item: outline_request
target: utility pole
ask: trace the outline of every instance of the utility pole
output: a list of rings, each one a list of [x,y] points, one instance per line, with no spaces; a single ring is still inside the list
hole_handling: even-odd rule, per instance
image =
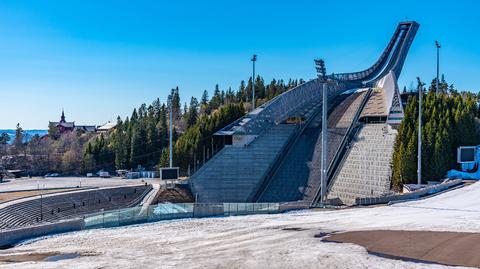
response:
[[[172,168],[173,166],[173,146],[172,148],[173,140],[173,95],[171,96],[170,105],[170,115],[169,136],[169,167]]]
[[[422,183],[422,174],[421,176],[422,170],[422,107],[423,85],[424,85],[421,81],[419,77],[417,77],[418,85],[419,102],[418,125],[418,153],[417,160],[418,164],[417,175],[417,184],[420,186]]]
[[[316,67],[318,78],[322,83],[322,96],[323,100],[322,109],[322,129],[321,138],[322,142],[321,161],[321,195],[320,202],[323,207],[326,203],[327,173],[327,167],[328,137],[328,128],[327,124],[328,120],[328,85],[326,75],[326,70],[324,61],[320,59],[321,60],[315,60]]]
[[[440,93],[439,84],[439,50],[441,47],[438,41],[435,41],[435,45],[437,50],[437,58],[436,75],[436,93],[438,94]]]
[[[253,68],[252,83],[252,111],[255,110],[255,63],[257,59],[257,55],[255,54],[254,54],[251,59],[251,60],[253,64]]]

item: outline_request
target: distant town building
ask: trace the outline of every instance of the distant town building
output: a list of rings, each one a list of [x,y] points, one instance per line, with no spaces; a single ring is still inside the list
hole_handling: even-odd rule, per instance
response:
[[[97,132],[100,133],[108,133],[116,128],[117,124],[115,121],[115,123],[109,122],[97,128]]]
[[[64,112],[62,109],[62,112],[61,117],[59,122],[49,122],[49,127],[51,126],[56,127],[59,131],[60,134],[73,131],[75,126],[75,122],[68,122],[66,121]]]
[[[57,128],[59,132],[59,134],[63,134],[69,132],[75,131],[86,132],[96,132],[97,130],[96,126],[94,125],[75,125],[75,122],[67,122],[65,116],[64,110],[62,110],[62,112],[61,117],[59,122],[49,122],[49,128],[52,127]]]
[[[75,125],[74,129],[75,131],[86,132],[96,132],[97,128],[95,125]]]

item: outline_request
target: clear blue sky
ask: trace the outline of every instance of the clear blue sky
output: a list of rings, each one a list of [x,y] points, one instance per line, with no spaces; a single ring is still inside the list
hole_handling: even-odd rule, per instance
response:
[[[74,120],[78,124],[101,124],[116,117],[129,115],[133,108],[159,97],[164,101],[171,87],[179,86],[183,103],[193,96],[200,96],[205,88],[211,92],[217,82],[223,90],[230,86],[236,90],[241,79],[247,80],[251,72],[250,56],[254,53],[258,54],[257,71],[267,80],[274,78],[300,78],[309,79],[315,76],[313,59],[320,56],[326,60],[328,72],[358,71],[369,66],[377,59],[389,40],[398,22],[404,20],[417,20],[421,25],[399,81],[400,87],[408,86],[419,76],[428,81],[435,75],[435,55],[434,40],[439,39],[443,46],[441,72],[462,90],[480,90],[480,1],[267,1],[74,1],[29,1],[5,0],[0,2],[0,128],[14,128],[18,121],[25,129],[46,128],[49,120],[57,120],[63,107],[68,120]]]

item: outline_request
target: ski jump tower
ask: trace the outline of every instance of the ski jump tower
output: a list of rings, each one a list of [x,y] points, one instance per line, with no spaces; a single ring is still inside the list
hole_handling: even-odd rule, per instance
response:
[[[191,177],[190,184],[198,202],[299,202],[315,206],[320,191],[319,166],[320,146],[322,99],[322,90],[324,83],[328,83],[329,114],[328,119],[328,195],[330,199],[336,199],[345,204],[354,204],[357,198],[382,195],[389,190],[391,152],[395,135],[394,127],[400,123],[403,117],[403,112],[397,80],[400,74],[409,49],[420,25],[414,21],[400,22],[387,46],[377,61],[369,68],[363,71],[328,75],[326,79],[313,79],[274,98],[214,134],[225,142],[225,146],[214,155],[199,169]]]

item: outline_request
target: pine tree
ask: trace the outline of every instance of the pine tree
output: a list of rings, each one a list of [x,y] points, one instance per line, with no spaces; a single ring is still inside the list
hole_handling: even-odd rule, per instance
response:
[[[139,165],[145,166],[148,156],[146,148],[147,142],[147,136],[146,132],[145,127],[142,123],[138,123],[132,131],[130,163],[133,168],[135,168]]]
[[[171,105],[172,107],[174,123],[175,122],[181,119],[181,105],[179,92],[179,88],[177,87],[173,89],[172,88],[171,93],[168,98],[168,103],[169,107]]]
[[[7,145],[10,140],[10,135],[9,137],[8,133],[4,132],[0,135],[0,145]]]
[[[204,91],[201,98],[200,107],[201,114],[208,114],[210,113],[209,102],[208,92],[205,89]]]
[[[49,123],[48,130],[48,135],[50,139],[56,140],[60,138],[60,133],[56,125],[52,123]]]
[[[24,132],[19,123],[16,126],[15,136],[13,144],[15,148],[15,149],[18,153],[23,152],[25,153],[24,150],[25,149],[24,144]]]
[[[85,173],[89,172],[93,172],[96,168],[96,165],[95,160],[93,156],[93,149],[91,143],[88,143],[86,148],[84,154],[82,162],[82,171]]]
[[[239,90],[238,88],[237,95],[237,99],[239,102],[244,101],[242,102],[246,102],[246,92],[245,81],[242,80],[240,83]]]
[[[127,155],[128,157],[128,151],[126,141],[126,134],[125,127],[122,122],[119,116],[117,119],[117,126],[113,137],[114,141],[115,163],[116,168],[119,169],[124,169],[128,168],[128,160]]]
[[[215,110],[221,106],[222,102],[221,92],[220,91],[218,83],[215,87],[214,93],[211,100],[210,101],[209,106],[211,111]]]
[[[164,148],[161,153],[160,161],[159,162],[159,166],[162,167],[169,167],[169,150],[168,152],[167,148]]]
[[[194,97],[192,97],[190,103],[188,110],[188,116],[186,119],[186,124],[187,128],[188,128],[196,123],[198,115],[198,107],[199,105],[197,99]]]

